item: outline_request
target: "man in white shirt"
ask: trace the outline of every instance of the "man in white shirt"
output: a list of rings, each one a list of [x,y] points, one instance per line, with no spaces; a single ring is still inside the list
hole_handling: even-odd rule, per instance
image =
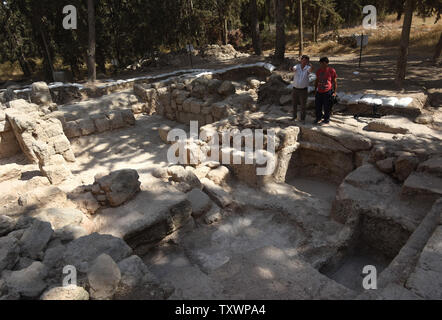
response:
[[[309,61],[311,61],[309,57],[304,54],[301,58],[301,63],[294,66],[292,69],[294,72],[293,88],[293,92],[292,96],[294,112],[293,119],[298,120],[297,112],[298,110],[298,104],[301,105],[301,120],[305,123],[306,113],[306,107],[308,95],[309,78],[309,74],[313,72],[313,68]]]

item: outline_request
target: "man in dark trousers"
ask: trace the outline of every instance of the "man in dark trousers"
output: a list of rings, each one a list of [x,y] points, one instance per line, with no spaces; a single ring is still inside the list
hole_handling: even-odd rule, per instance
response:
[[[336,72],[334,68],[328,66],[330,60],[326,57],[322,57],[320,60],[320,67],[316,73],[316,78],[315,87],[316,93],[315,97],[316,117],[315,124],[319,123],[323,119],[322,123],[326,124],[330,122],[330,117],[332,101],[331,100],[332,96],[336,96],[337,86],[337,76]]]
[[[298,105],[302,106],[301,107],[301,119],[304,123],[306,116],[306,107],[308,95],[309,74],[313,72],[313,66],[309,63],[310,59],[308,56],[304,55],[301,58],[301,63],[296,65],[291,69],[294,71],[293,88],[292,98],[293,102],[293,120],[299,120],[297,115],[298,111]]]

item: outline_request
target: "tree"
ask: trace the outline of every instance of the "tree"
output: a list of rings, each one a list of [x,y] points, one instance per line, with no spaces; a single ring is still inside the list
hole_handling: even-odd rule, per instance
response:
[[[88,75],[88,80],[93,83],[96,79],[96,70],[95,57],[96,45],[95,22],[95,15],[94,0],[88,0],[88,17],[89,39],[89,43],[87,55]]]
[[[303,13],[302,4],[302,0],[298,0],[299,19],[299,56],[302,56],[303,54]]]
[[[249,11],[250,9],[250,22],[252,41],[253,47],[256,55],[260,55],[262,54],[262,50],[258,20],[258,15],[257,4],[256,0],[250,0],[249,7],[250,5]]]
[[[275,12],[276,28],[276,33],[275,54],[275,58],[276,62],[283,62],[285,54],[285,47],[286,43],[285,36],[285,0],[275,0],[276,4]]]
[[[406,0],[405,7],[405,12],[402,30],[400,42],[400,46],[399,55],[397,62],[396,80],[396,84],[400,87],[405,79],[407,62],[408,56],[409,44],[410,34],[412,22],[413,13],[416,5],[416,0]]]
[[[439,39],[439,40],[436,46],[434,55],[433,56],[433,61],[435,64],[438,60],[441,54],[442,50],[442,34],[441,32]]]

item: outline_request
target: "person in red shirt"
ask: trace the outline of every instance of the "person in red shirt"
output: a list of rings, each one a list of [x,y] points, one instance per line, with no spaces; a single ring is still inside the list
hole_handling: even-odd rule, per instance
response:
[[[331,100],[332,96],[336,96],[337,86],[337,76],[336,72],[334,68],[328,66],[330,60],[326,57],[322,57],[320,60],[320,68],[316,71],[315,93],[316,91],[315,97],[316,117],[315,124],[319,123],[323,119],[323,123],[327,124],[330,120],[331,106],[332,105]]]

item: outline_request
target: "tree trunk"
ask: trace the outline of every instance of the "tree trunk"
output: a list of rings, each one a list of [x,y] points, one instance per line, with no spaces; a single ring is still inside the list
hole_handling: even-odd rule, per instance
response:
[[[95,23],[95,15],[94,0],[88,0],[88,20],[89,36],[89,40],[87,56],[88,72],[88,81],[93,82],[96,80],[96,71],[95,56],[96,46]]]
[[[285,0],[276,0],[276,8],[275,12],[276,26],[276,33],[275,54],[275,60],[278,62],[283,62],[285,53]]]
[[[320,7],[316,12],[317,15],[316,15],[314,23],[315,25],[315,32],[314,36],[315,40],[313,41],[317,42],[318,40],[318,36],[320,28],[320,24],[322,11],[322,7]]]
[[[228,22],[226,17],[224,17],[223,22],[223,33],[224,35],[223,44],[226,45],[228,44],[228,29],[227,24]]]
[[[54,72],[53,63],[51,57],[50,52],[46,38],[46,36],[40,24],[39,29],[39,31],[41,36],[45,54],[44,65],[46,76],[50,81],[54,81]]]
[[[256,0],[250,0],[250,20],[251,30],[252,42],[255,53],[258,56],[262,54],[262,50],[261,43],[259,26],[258,21],[257,5]]]
[[[397,65],[396,83],[398,86],[402,86],[402,82],[405,80],[406,70],[408,55],[409,44],[410,34],[412,22],[413,13],[415,6],[415,0],[406,0],[405,9],[405,13],[400,43],[400,50]]]
[[[302,0],[298,0],[299,18],[299,56],[301,57],[303,54],[303,13],[302,4]]]
[[[438,60],[441,54],[442,48],[442,34],[441,32],[439,39],[439,40],[436,46],[435,51],[433,58],[433,62],[436,63]]]

